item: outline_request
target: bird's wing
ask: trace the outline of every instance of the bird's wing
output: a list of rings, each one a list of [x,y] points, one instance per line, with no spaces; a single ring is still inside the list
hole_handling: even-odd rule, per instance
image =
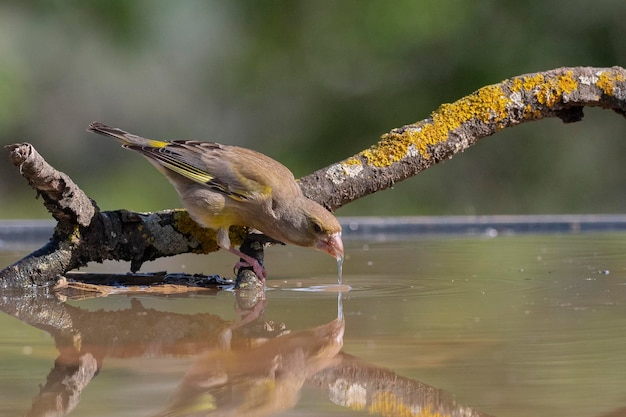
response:
[[[233,199],[240,201],[269,198],[274,190],[279,189],[286,183],[291,187],[299,188],[295,182],[292,173],[280,163],[260,153],[243,148],[210,142],[190,141],[173,141],[164,143],[168,146],[150,146],[124,145],[157,162],[164,167],[197,183],[202,184]]]
[[[152,161],[158,167],[162,167],[165,174],[172,172],[239,201],[273,198],[288,200],[302,194],[290,170],[283,165],[269,157],[252,150],[210,142],[192,141],[163,141],[147,139],[95,121],[88,126],[88,131],[115,138],[121,142],[123,147],[139,152]]]

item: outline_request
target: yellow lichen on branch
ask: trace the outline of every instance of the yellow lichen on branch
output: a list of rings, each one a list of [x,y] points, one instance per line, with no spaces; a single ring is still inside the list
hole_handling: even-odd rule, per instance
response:
[[[551,107],[563,100],[564,95],[570,94],[578,89],[580,83],[574,78],[573,71],[567,71],[565,74],[555,77],[546,78],[543,74],[536,74],[529,76],[517,77],[512,80],[511,91],[516,92],[521,92],[525,90],[533,93],[539,104]],[[534,114],[530,112],[526,114],[531,118]]]
[[[501,84],[497,84],[484,87],[469,95],[453,103],[445,103],[432,113],[430,119],[419,122],[401,129],[396,129],[382,136],[380,142],[359,154],[366,159],[369,164],[379,167],[387,166],[404,158],[414,156],[416,152],[428,160],[431,156],[428,150],[428,146],[435,145],[448,139],[450,133],[472,119],[476,119],[484,123],[496,123],[497,128],[501,129],[506,126],[501,122],[506,119],[509,109],[513,102],[505,93]]]
[[[191,219],[187,211],[179,209],[174,211],[175,228],[180,232],[192,238],[198,242],[198,246],[193,249],[192,252],[204,254],[213,252],[218,250],[217,240],[217,235],[215,230],[203,227]],[[232,226],[229,230],[229,237],[232,244],[237,246],[241,244],[247,236],[248,228],[237,226]]]
[[[198,253],[209,253],[217,250],[218,248],[216,241],[216,232],[212,229],[207,229],[203,228],[197,223],[193,221],[186,211],[182,210],[177,210],[174,215],[175,223],[176,228],[182,233],[193,237],[197,239],[199,244],[193,252]]]
[[[615,83],[620,82],[626,81],[623,73],[618,72],[610,71],[604,71],[599,74],[597,81],[595,82],[596,86],[600,88],[605,94],[613,96],[615,92]]]
[[[603,95],[614,96],[619,89],[618,83],[623,83],[625,78],[623,69],[615,67],[584,74],[574,69],[562,69],[549,72],[524,75],[507,80],[497,84],[487,86],[453,103],[441,105],[428,119],[396,129],[383,135],[377,143],[358,154],[371,167],[387,167],[406,158],[418,156],[426,160],[432,159],[432,148],[448,140],[451,133],[470,122],[474,122],[472,128],[476,130],[476,123],[481,124],[480,130],[484,136],[492,134],[507,127],[527,121],[555,115],[559,110],[563,110],[580,91],[582,86],[594,86],[599,89],[598,96]],[[465,149],[465,144],[461,144],[457,151]]]

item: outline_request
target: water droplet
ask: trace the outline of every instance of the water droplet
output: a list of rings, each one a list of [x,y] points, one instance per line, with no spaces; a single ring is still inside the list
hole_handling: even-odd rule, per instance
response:
[[[342,285],[342,270],[343,260],[343,256],[338,256],[337,259],[338,278],[338,284],[341,285]]]

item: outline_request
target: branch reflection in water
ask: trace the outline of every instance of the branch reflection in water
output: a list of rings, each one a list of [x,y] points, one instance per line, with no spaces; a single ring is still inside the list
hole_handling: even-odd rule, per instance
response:
[[[147,308],[136,298],[132,299],[130,308],[116,311],[88,311],[66,303],[66,298],[50,293],[6,293],[0,300],[0,310],[50,334],[54,339],[58,355],[47,378],[25,416],[63,416],[74,410],[79,404],[81,395],[102,369],[107,358],[149,358],[156,361],[161,357],[182,356],[195,358],[163,409],[154,416],[269,416],[292,408],[297,404],[304,383],[319,388],[331,402],[341,407],[374,415],[414,415],[425,412],[443,416],[481,416],[479,412],[456,404],[448,394],[417,381],[407,379],[341,352],[345,327],[341,303],[343,288],[338,287],[338,317],[331,321],[308,329],[292,331],[283,323],[278,325],[263,318],[267,301],[263,295],[251,292],[234,293],[240,320],[233,322],[211,313],[182,314]]]

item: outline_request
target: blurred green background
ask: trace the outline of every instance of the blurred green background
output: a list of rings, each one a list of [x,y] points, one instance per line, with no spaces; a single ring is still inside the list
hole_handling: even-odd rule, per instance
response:
[[[479,88],[516,75],[566,66],[626,66],[626,3],[612,0],[500,1],[254,1],[66,0],[6,1],[0,1],[0,144],[30,141],[54,167],[70,175],[103,209],[125,208],[148,211],[181,206],[170,184],[140,156],[121,149],[116,142],[85,132],[85,127],[94,119],[138,134],[159,139],[203,139],[250,147],[280,160],[300,176],[361,151],[390,129],[425,118],[442,103],[453,101]],[[502,131],[455,158],[393,187],[339,209],[338,215],[502,214],[623,212],[626,201],[626,120],[612,112],[588,108],[583,122],[569,125],[550,119]],[[47,218],[46,211],[6,157],[0,157],[0,218]]]

